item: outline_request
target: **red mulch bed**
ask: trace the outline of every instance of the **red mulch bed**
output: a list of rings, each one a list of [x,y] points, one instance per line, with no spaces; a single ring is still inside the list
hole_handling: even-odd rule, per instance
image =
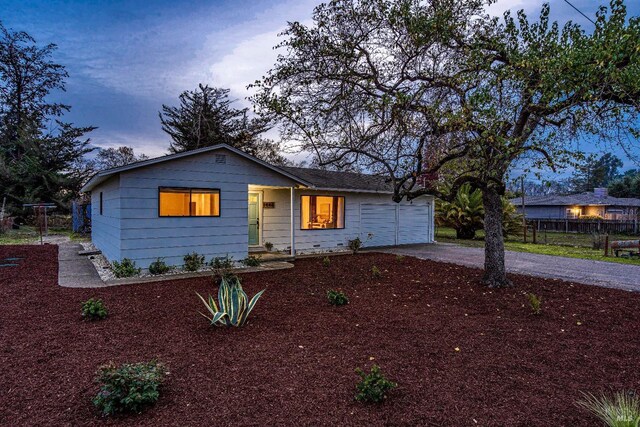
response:
[[[98,289],[68,289],[57,287],[56,246],[0,246],[0,257],[25,256],[19,267],[0,269],[0,409],[0,425],[335,425],[477,425],[509,426],[516,425],[595,425],[595,419],[574,405],[581,391],[597,392],[634,388],[640,384],[640,294],[515,275],[516,289],[489,290],[479,285],[480,271],[451,265],[379,254],[332,257],[330,267],[323,267],[320,257],[298,260],[294,269],[246,275],[243,282],[249,294],[268,288],[244,329],[211,328],[197,312],[202,309],[195,293],[215,292],[211,279],[204,278]],[[101,419],[90,402],[98,387],[92,382],[97,367],[104,362],[144,361],[155,357],[169,366],[170,374],[158,403],[141,414]],[[380,407],[354,403],[355,367],[367,367],[376,362],[399,386]],[[83,322],[79,315],[80,303],[91,297],[103,298],[109,308],[110,318],[99,322]],[[343,288],[352,301],[345,307],[328,306],[325,295],[327,288]],[[543,297],[543,315],[533,316],[522,292],[531,290]],[[384,272],[381,279],[371,279],[371,267],[375,264]]]

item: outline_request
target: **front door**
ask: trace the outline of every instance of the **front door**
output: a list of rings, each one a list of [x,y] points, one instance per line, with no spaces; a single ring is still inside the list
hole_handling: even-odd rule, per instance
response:
[[[250,191],[249,196],[248,208],[249,228],[249,237],[248,239],[249,245],[259,245],[260,243],[259,232],[260,234],[260,219],[259,215],[260,211],[259,200],[259,193],[251,193]]]

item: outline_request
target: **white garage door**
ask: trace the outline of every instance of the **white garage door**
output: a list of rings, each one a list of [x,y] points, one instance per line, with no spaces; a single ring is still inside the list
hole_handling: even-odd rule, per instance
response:
[[[361,238],[365,246],[386,246],[395,244],[396,236],[396,205],[386,204],[361,204]],[[373,237],[367,241],[367,237],[370,232]]]
[[[361,204],[361,238],[366,246],[387,246],[401,244],[425,243],[430,241],[431,217],[430,204],[399,205],[395,204]],[[369,233],[374,237],[367,241]]]
[[[398,244],[407,244],[424,243],[430,239],[429,233],[431,221],[430,214],[430,210],[428,205],[421,205],[416,204],[412,205],[403,205],[399,206]]]

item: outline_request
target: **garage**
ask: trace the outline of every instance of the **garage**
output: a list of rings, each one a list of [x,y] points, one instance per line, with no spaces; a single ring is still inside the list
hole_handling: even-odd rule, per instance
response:
[[[393,203],[388,204],[361,204],[360,214],[361,220],[361,238],[366,246],[390,246],[400,244],[407,244],[426,243],[432,241],[431,228],[431,207],[430,203],[422,204],[400,205]],[[369,233],[373,234],[371,239],[367,240]]]

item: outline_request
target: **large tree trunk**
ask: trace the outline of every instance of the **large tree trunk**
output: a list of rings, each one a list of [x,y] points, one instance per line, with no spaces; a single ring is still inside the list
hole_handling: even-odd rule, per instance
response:
[[[502,228],[503,211],[501,197],[499,193],[494,188],[490,187],[483,190],[483,201],[485,216],[484,220],[485,240],[485,269],[483,282],[490,287],[504,287],[512,284],[506,276],[505,263],[504,240]]]

